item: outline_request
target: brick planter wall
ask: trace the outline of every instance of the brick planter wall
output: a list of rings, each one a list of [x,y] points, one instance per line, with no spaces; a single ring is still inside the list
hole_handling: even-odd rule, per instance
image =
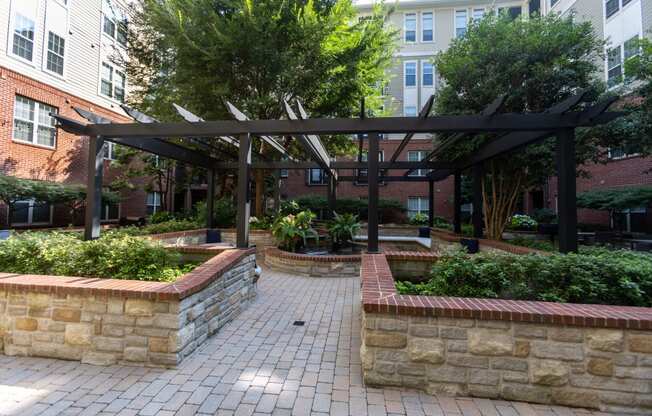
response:
[[[207,229],[204,228],[200,229],[165,233],[149,235],[148,238],[155,240],[167,245],[184,246],[202,244],[206,242],[207,233]]]
[[[74,360],[97,365],[108,365],[117,363],[173,367],[194,350],[207,338],[240,313],[255,295],[254,274],[254,249],[240,250],[212,251],[218,254],[173,283],[52,276],[0,274],[0,346],[6,355],[35,356]]]
[[[354,277],[359,276],[361,255],[342,255],[322,256],[310,255],[286,252],[274,247],[270,247],[265,250],[265,264],[272,270],[298,275],[313,277]]]
[[[519,246],[506,242],[487,239],[478,239],[479,241],[480,251],[493,251],[497,250],[507,252],[514,254],[551,254],[548,252],[527,247]],[[459,246],[459,243],[462,238],[473,238],[471,237],[463,237],[446,230],[432,228],[430,233],[431,237],[431,251],[437,251],[441,245],[448,246],[455,245]]]
[[[249,241],[250,245],[255,245],[258,249],[257,255],[264,257],[266,247],[275,247],[277,243],[269,230],[249,230]],[[230,243],[234,245],[236,244],[236,229],[221,229],[222,241]]]
[[[363,255],[361,268],[363,313],[361,357],[365,383],[379,386],[401,386],[419,388],[431,393],[443,393],[602,409],[620,414],[631,413],[652,414],[652,308],[644,308],[591,305],[557,304],[553,303],[402,295],[397,294],[386,255]]]

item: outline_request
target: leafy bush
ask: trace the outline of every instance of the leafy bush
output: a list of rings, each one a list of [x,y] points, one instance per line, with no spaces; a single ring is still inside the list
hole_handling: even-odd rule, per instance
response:
[[[415,225],[427,225],[429,221],[429,219],[427,215],[421,213],[417,213],[411,218],[410,219],[410,224]]]
[[[511,217],[509,224],[509,228],[516,230],[536,230],[538,224],[536,220],[527,215],[520,214],[516,214]]]
[[[557,223],[557,216],[553,209],[546,208],[542,208],[534,211],[533,216],[534,220],[535,220],[539,223]]]
[[[174,214],[170,212],[166,211],[158,211],[148,217],[148,223],[151,224],[157,224],[170,221],[176,219]]]
[[[308,237],[313,236],[318,239],[318,233],[311,227],[312,221],[316,215],[310,211],[302,211],[295,215],[290,215],[278,218],[272,227],[272,234],[279,243],[281,248],[288,250],[292,252],[296,252],[301,244],[306,245]]]
[[[396,282],[399,293],[414,294],[546,301],[641,306],[652,306],[652,255],[623,250],[613,251],[597,248],[583,249],[581,254],[519,255],[489,252],[470,255],[458,250],[444,254],[434,266],[428,281],[424,283]]]
[[[518,238],[511,239],[506,241],[507,243],[516,245],[535,249],[544,251],[548,251],[550,252],[555,251],[555,247],[550,241],[546,240],[539,240],[535,239],[518,237]]]
[[[357,215],[361,218],[366,218],[368,207],[368,203],[367,199],[351,198],[338,198],[336,201],[335,211],[341,214],[347,213]],[[292,202],[297,204],[299,210],[309,210],[315,213],[322,213],[328,211],[328,205],[327,200],[324,196],[310,195],[295,198]],[[378,204],[379,214],[381,218],[385,218],[396,217],[392,212],[397,212],[401,214],[405,211],[405,207],[397,199],[388,199],[380,198]]]
[[[0,243],[0,271],[11,273],[93,277],[155,281],[171,281],[190,270],[191,266],[179,266],[180,255],[166,249],[160,244],[119,231],[112,231],[104,234],[97,240],[83,241],[78,234],[55,232],[28,232],[16,235]]]
[[[253,216],[249,219],[250,228],[256,230],[270,230],[274,222],[274,218],[270,216],[265,216],[259,219],[259,218]]]
[[[214,200],[214,223],[216,227],[222,228],[226,228],[235,226],[237,209],[230,198],[223,198]],[[195,204],[196,217],[196,221],[201,224],[206,224],[207,212],[206,201],[201,201]]]
[[[192,220],[179,220],[173,219],[169,221],[145,225],[141,227],[133,226],[123,227],[119,229],[119,232],[133,236],[149,235],[173,232],[190,230],[202,228],[205,225]]]
[[[361,225],[358,220],[357,216],[349,213],[341,214],[334,213],[334,219],[327,224],[327,230],[332,241],[335,246],[343,244],[353,240],[354,236],[360,231]]]

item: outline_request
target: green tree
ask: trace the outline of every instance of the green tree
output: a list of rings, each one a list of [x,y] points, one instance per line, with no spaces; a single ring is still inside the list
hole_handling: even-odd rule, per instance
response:
[[[596,64],[603,48],[603,42],[596,37],[590,23],[576,23],[572,16],[564,17],[554,14],[543,17],[535,16],[513,20],[504,15],[498,16],[490,13],[479,22],[471,24],[465,36],[454,40],[448,50],[437,55],[434,61],[444,85],[437,94],[436,111],[440,114],[477,114],[501,94],[507,96],[501,112],[541,112],[583,89],[590,91],[589,95],[595,99],[603,89],[603,83],[597,78],[598,70]],[[554,174],[554,138],[484,163],[485,177],[483,192],[486,233],[491,238],[500,239],[508,218],[514,212],[517,201],[525,190],[543,183],[546,178]],[[494,136],[480,135],[455,143],[444,150],[441,156],[444,160],[463,160]],[[598,141],[591,135],[578,135],[577,152],[578,164],[596,158]]]

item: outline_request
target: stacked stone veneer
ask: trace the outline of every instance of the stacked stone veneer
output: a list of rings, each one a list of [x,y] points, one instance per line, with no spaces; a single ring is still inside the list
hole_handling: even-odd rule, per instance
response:
[[[148,238],[161,242],[162,244],[178,246],[198,245],[206,243],[207,229],[201,229],[182,231],[157,234],[148,236]]]
[[[379,386],[401,386],[419,388],[431,393],[442,393],[602,409],[620,414],[627,413],[652,414],[652,308],[603,306],[400,295],[396,293],[389,265],[384,255],[364,255],[362,260],[363,320],[361,356],[365,383]]]
[[[277,243],[270,230],[253,230],[249,229],[249,241],[250,245],[257,246],[257,255],[264,257],[267,247],[275,247]],[[221,236],[223,241],[235,245],[236,243],[236,229],[221,229]]]
[[[53,276],[21,275],[0,273],[0,346],[6,355],[52,357],[99,365],[108,365],[118,363],[173,367],[193,351],[207,338],[240,313],[255,295],[254,273],[255,261],[255,249],[222,251],[173,283],[166,283],[105,279],[94,279]]]
[[[270,247],[265,250],[265,264],[272,270],[298,275],[312,277],[357,277],[360,273],[360,267],[361,255],[333,255],[327,256],[315,255],[311,255],[287,252],[274,247]]]

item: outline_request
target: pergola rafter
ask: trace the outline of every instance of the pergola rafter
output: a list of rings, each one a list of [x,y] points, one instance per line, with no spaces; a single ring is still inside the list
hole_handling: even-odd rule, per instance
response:
[[[62,129],[71,133],[90,137],[88,194],[87,237],[96,237],[99,230],[99,208],[101,193],[101,146],[104,140],[112,141],[206,168],[210,170],[238,168],[237,243],[239,247],[248,246],[249,192],[250,172],[252,168],[269,169],[293,169],[320,168],[330,171],[329,206],[334,206],[336,173],[338,169],[368,169],[369,231],[368,250],[375,253],[378,249],[378,185],[380,181],[428,181],[431,204],[433,199],[434,182],[454,174],[455,230],[459,231],[460,208],[461,203],[460,172],[473,166],[474,178],[474,206],[481,206],[480,181],[482,177],[482,162],[551,136],[557,136],[557,151],[559,190],[559,207],[560,250],[564,252],[577,250],[575,188],[575,163],[574,132],[576,128],[606,123],[624,114],[619,112],[606,112],[615,99],[606,100],[577,111],[571,111],[585,98],[583,91],[542,113],[514,114],[498,113],[504,101],[504,97],[498,97],[479,115],[438,116],[426,117],[430,109],[424,107],[421,117],[356,118],[310,119],[299,102],[299,118],[288,104],[284,102],[289,120],[247,120],[243,113],[235,112],[236,121],[204,121],[198,118],[181,123],[139,123],[109,124],[100,118],[86,117],[92,123],[84,124],[66,117],[53,115]],[[380,162],[378,152],[380,134],[401,133],[407,134],[400,145],[404,149],[413,134],[420,133],[447,134],[456,141],[463,140],[477,134],[497,134],[497,136],[464,161],[444,161],[439,154],[420,162],[400,162],[396,153],[386,162]],[[264,140],[273,136],[291,136],[300,141],[313,161],[251,161],[251,138],[257,135]],[[332,161],[318,135],[367,135],[369,151],[367,161]],[[237,162],[219,161],[202,151],[162,140],[166,138],[202,138],[206,141],[220,140],[221,136],[232,137],[239,147]],[[434,169],[429,175],[423,177],[386,175],[386,171],[393,169]],[[475,235],[479,237],[482,233],[482,215],[476,208],[474,217]],[[340,176],[339,181],[357,180],[355,176]],[[277,146],[268,141],[275,149],[282,152]]]

